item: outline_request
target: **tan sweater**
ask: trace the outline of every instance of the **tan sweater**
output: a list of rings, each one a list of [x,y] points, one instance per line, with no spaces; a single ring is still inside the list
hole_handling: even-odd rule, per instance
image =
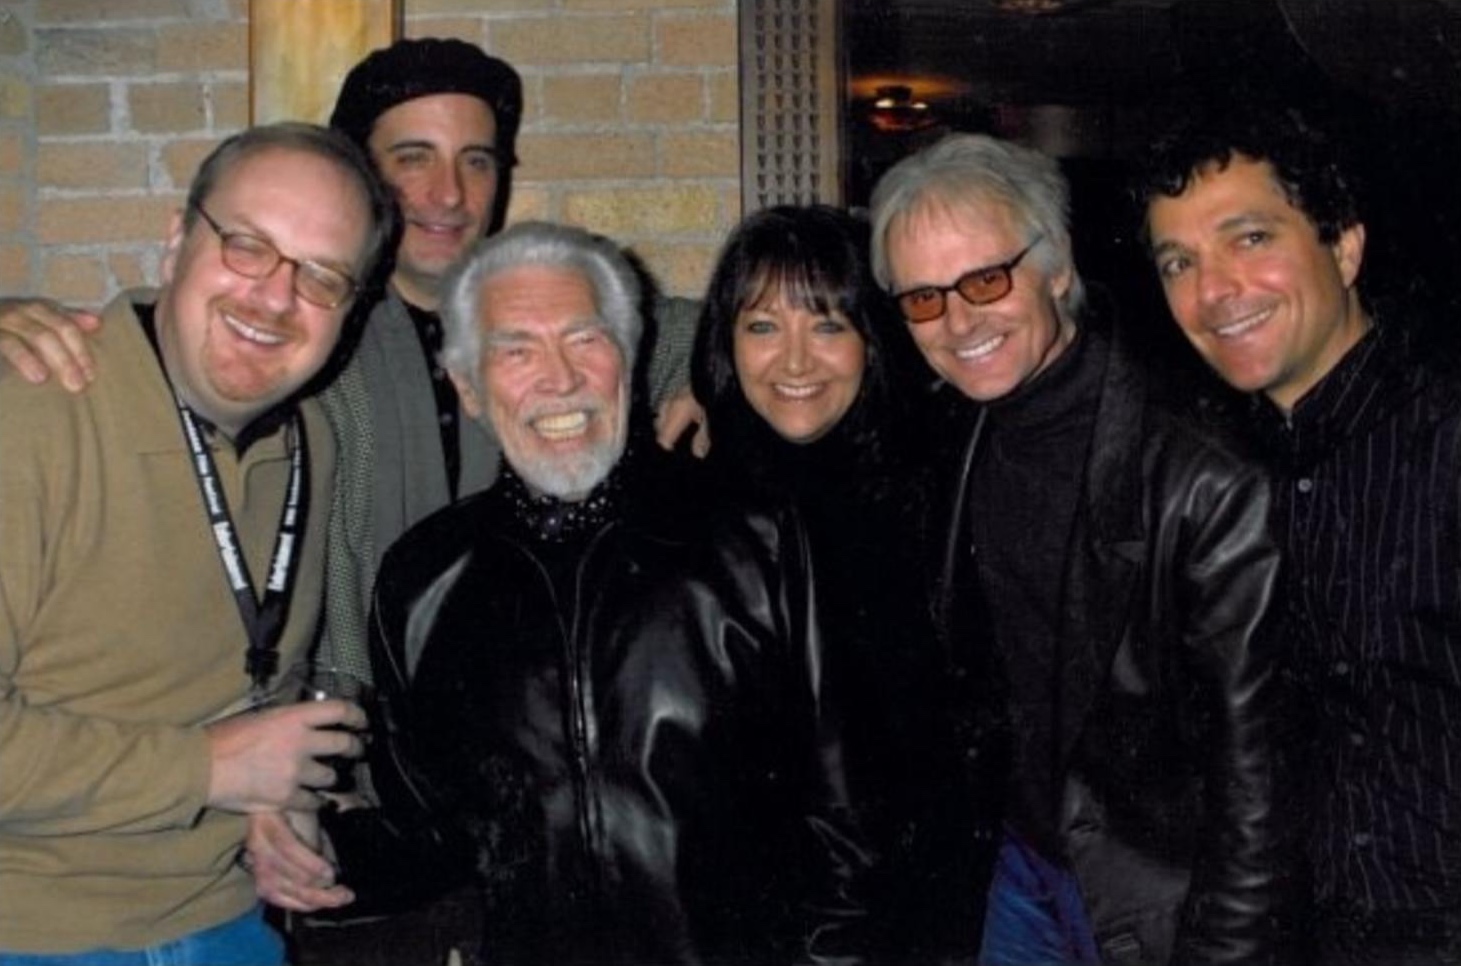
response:
[[[25,384],[6,367],[0,373],[0,949],[48,952],[148,945],[221,923],[246,911],[254,901],[252,881],[232,863],[245,831],[244,818],[204,808],[210,764],[202,723],[236,705],[248,690],[243,658],[248,643],[208,526],[170,392],[127,294],[107,307],[102,332],[93,342],[100,375],[91,389],[81,395]],[[255,583],[267,572],[289,470],[285,428],[253,444],[241,459],[226,440],[213,451]],[[280,667],[301,660],[319,614],[324,534],[334,467],[333,440],[318,408],[304,406],[311,467],[311,512],[290,617],[281,644]]]

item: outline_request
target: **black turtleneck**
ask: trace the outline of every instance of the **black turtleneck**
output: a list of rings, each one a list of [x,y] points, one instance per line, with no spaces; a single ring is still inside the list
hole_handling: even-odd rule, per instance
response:
[[[998,650],[1007,676],[1014,756],[1009,814],[1017,828],[1049,855],[1059,855],[1056,821],[1055,703],[1059,678],[1059,632],[1064,570],[1109,347],[1099,334],[1079,330],[1073,342],[1047,370],[1011,394],[986,406],[988,414],[969,489],[971,535],[981,583],[988,601]]]
[[[449,376],[439,360],[444,338],[441,319],[438,313],[423,309],[403,300],[420,340],[427,369],[431,377],[449,491],[454,501],[458,496],[461,463],[459,429],[460,409],[458,397]]]

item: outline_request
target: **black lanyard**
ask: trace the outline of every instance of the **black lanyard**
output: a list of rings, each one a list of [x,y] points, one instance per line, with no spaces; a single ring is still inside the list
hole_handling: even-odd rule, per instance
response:
[[[192,464],[221,562],[249,640],[244,667],[252,682],[252,698],[257,703],[265,698],[269,681],[278,665],[278,645],[284,628],[298,568],[299,546],[308,511],[308,458],[303,422],[296,413],[292,426],[295,439],[291,455],[291,472],[262,601],[257,599],[224,492],[218,478],[216,464],[190,409],[178,398],[178,410],[192,458]]]

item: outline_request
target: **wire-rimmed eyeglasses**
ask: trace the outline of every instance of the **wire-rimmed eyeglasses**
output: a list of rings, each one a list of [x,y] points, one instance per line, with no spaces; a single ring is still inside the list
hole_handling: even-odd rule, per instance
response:
[[[360,286],[353,278],[337,269],[309,260],[300,260],[283,255],[271,241],[252,233],[224,229],[198,204],[193,208],[218,236],[221,244],[222,261],[227,268],[241,276],[254,279],[269,277],[282,262],[293,266],[293,290],[302,299],[321,308],[334,309],[354,296]]]
[[[947,308],[947,294],[955,291],[968,303],[975,306],[991,304],[1007,296],[1013,288],[1013,271],[1030,251],[1043,239],[1043,235],[1036,235],[1027,246],[1005,262],[973,269],[946,286],[929,285],[919,286],[894,295],[894,299],[907,321],[914,324],[930,321],[943,315]]]

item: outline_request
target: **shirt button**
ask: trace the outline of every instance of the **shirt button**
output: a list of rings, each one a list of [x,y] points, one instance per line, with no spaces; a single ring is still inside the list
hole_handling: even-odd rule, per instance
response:
[[[1359,847],[1366,847],[1370,845],[1373,837],[1368,833],[1364,832],[1359,832],[1354,834],[1352,838],[1353,844]]]
[[[1296,486],[1300,493],[1308,494],[1313,490],[1314,484],[1312,479],[1306,477],[1298,479]]]
[[[1335,663],[1332,668],[1334,674],[1339,675],[1346,675],[1349,671],[1349,664],[1345,661],[1342,660]]]
[[[1351,732],[1349,735],[1349,743],[1356,748],[1365,746],[1366,738],[1362,733],[1356,732]]]
[[[451,424],[452,420],[452,416],[448,414],[441,414],[439,417],[439,422],[443,425],[447,425]]]

